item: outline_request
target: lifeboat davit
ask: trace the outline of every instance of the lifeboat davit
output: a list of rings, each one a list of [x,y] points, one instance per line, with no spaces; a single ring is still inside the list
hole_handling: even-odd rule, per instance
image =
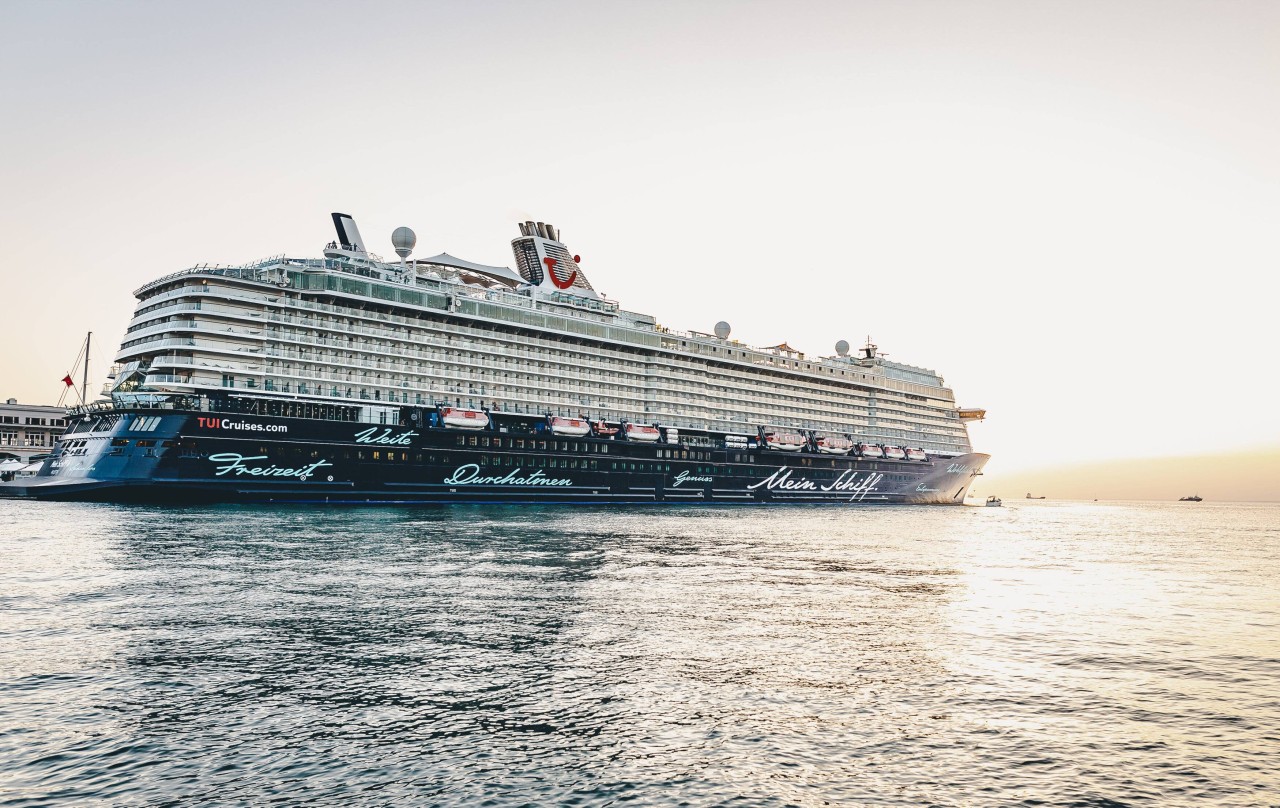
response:
[[[853,441],[845,438],[835,437],[819,437],[816,442],[818,450],[823,453],[844,455],[849,453],[854,446]]]
[[[922,449],[916,448],[906,448],[906,455],[907,459],[915,461],[927,461],[928,459],[926,454]]]
[[[551,430],[554,434],[566,436],[579,437],[585,436],[591,431],[587,421],[580,419],[561,417],[552,417],[550,420],[550,426]]]
[[[660,436],[659,430],[655,427],[635,424],[626,424],[626,436],[630,440],[649,442],[657,441]]]
[[[897,460],[905,459],[906,455],[902,448],[894,446],[886,446],[884,449],[884,456],[886,459]]]
[[[861,456],[865,458],[875,459],[884,457],[884,451],[877,445],[864,443],[859,445],[858,449]]]
[[[769,433],[765,435],[766,445],[770,448],[785,451],[798,451],[803,448],[805,444],[805,440],[802,435],[795,433]]]
[[[610,425],[603,421],[598,421],[591,425],[596,435],[604,437],[610,437],[618,434],[619,430],[618,428]]]
[[[488,426],[489,418],[487,414],[481,411],[459,408],[444,408],[441,412],[441,420],[446,427],[468,429],[482,429]]]

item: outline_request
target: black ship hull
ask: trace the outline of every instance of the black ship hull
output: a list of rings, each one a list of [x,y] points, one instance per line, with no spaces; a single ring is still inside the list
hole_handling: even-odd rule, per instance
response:
[[[221,412],[141,409],[87,413],[73,418],[56,451],[36,476],[0,484],[0,496],[47,500],[134,502],[398,503],[623,504],[674,503],[753,504],[819,503],[840,504],[960,504],[989,455],[931,456],[924,460],[896,460],[820,453],[814,444],[794,453],[767,447],[763,439],[730,445],[717,435],[683,432],[651,443],[625,439],[625,434],[556,435],[545,419],[497,414],[481,429],[457,429],[441,425],[424,410],[404,407],[396,424],[381,424]]]

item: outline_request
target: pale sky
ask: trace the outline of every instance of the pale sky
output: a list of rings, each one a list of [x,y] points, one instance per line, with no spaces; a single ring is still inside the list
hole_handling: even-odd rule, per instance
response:
[[[1113,458],[1216,453],[1280,444],[1280,370],[1274,368],[1280,232],[1280,3],[1270,2],[295,3],[7,2],[0,6],[0,239],[7,338],[0,364],[0,396],[51,404],[87,330],[99,341],[96,388],[121,339],[141,283],[200,262],[240,263],[277,253],[315,257],[332,235],[330,211],[354,214],[371,249],[390,255],[389,232],[401,224],[417,230],[419,257],[442,252],[509,267],[517,219],[555,223],[597,289],[672,328],[708,330],[722,318],[749,344],[787,343],[815,355],[871,335],[891,359],[940,370],[963,405],[987,407],[990,418],[971,433],[1004,471]]]

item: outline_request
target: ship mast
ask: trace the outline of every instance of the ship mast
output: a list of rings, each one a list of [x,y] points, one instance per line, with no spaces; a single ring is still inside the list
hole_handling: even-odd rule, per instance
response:
[[[89,361],[92,333],[88,331],[84,349],[84,360],[81,391],[81,405],[84,406],[87,402],[87,387],[89,371]]]

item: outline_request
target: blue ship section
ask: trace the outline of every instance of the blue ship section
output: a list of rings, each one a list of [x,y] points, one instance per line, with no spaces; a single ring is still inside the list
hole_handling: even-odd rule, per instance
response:
[[[801,452],[786,452],[765,447],[763,439],[730,446],[713,434],[680,430],[680,443],[634,441],[624,434],[571,437],[554,434],[545,418],[494,414],[482,430],[443,427],[435,411],[405,406],[396,424],[161,409],[111,410],[74,416],[55,453],[36,476],[0,484],[0,496],[41,499],[166,502],[427,503],[719,503],[960,504],[989,455],[972,453],[956,457],[931,456],[926,460],[892,460],[821,454],[812,444]]]

